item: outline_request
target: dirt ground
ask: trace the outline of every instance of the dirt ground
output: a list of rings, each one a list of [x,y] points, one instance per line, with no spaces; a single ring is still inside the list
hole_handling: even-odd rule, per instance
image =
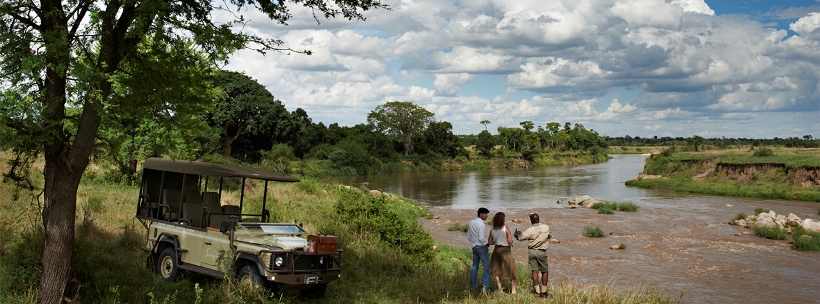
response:
[[[563,205],[529,209],[505,209],[507,224],[511,230],[523,230],[531,226],[528,219],[530,213],[537,212],[545,224],[550,225],[553,237],[561,242],[551,244],[548,250],[551,282],[573,280],[589,284],[609,283],[617,289],[652,286],[673,297],[682,295],[685,303],[734,303],[743,302],[766,303],[820,303],[817,292],[820,288],[820,253],[790,250],[788,241],[775,241],[748,235],[738,236],[734,234],[752,230],[728,224],[729,219],[739,212],[750,214],[762,201],[735,201],[729,198],[706,199],[698,202],[677,205],[673,202],[639,202],[640,209],[636,212],[617,212],[613,215],[602,215],[591,209],[565,209]],[[421,220],[437,242],[447,243],[466,248],[470,247],[464,232],[446,230],[455,223],[466,224],[477,216],[475,211],[440,207],[429,208],[439,218]],[[802,218],[818,218],[814,203],[778,203],[772,209],[780,213],[795,213]],[[609,235],[603,238],[589,238],[581,235],[584,226],[599,226]],[[517,263],[526,265],[526,243],[515,242],[512,251]],[[627,243],[627,249],[615,250],[608,248],[621,242]],[[522,282],[522,291],[532,287],[530,282]],[[489,206],[491,219],[496,210]]]

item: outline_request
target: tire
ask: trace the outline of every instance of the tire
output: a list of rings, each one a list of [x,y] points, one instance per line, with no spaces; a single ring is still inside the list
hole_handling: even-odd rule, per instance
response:
[[[238,271],[237,276],[238,283],[248,287],[260,294],[264,294],[266,292],[265,287],[265,282],[254,265],[245,265]]]
[[[160,253],[156,269],[158,274],[167,282],[172,282],[176,281],[179,271],[178,258],[173,247],[166,248]]]
[[[327,284],[320,284],[322,285],[317,285],[312,287],[308,289],[302,290],[300,292],[302,297],[309,298],[324,298],[326,294],[327,288]]]

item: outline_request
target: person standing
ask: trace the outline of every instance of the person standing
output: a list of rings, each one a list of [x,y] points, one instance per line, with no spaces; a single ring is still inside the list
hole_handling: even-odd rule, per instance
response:
[[[511,248],[513,241],[512,234],[509,229],[505,224],[505,213],[499,212],[494,215],[492,222],[493,226],[489,236],[489,244],[495,246],[491,257],[490,268],[490,274],[495,276],[498,289],[503,294],[503,289],[501,279],[509,279],[511,282],[511,293],[516,295],[516,282],[517,274],[516,263],[511,253]]]
[[[536,295],[544,298],[550,297],[547,289],[548,279],[548,258],[546,252],[549,245],[549,239],[551,238],[549,225],[541,224],[538,213],[534,213],[530,215],[530,221],[533,226],[522,232],[517,229],[514,234],[515,238],[520,241],[528,240],[528,262],[529,268],[532,272],[532,279]],[[539,287],[539,272],[541,272],[541,286]]]
[[[477,212],[477,217],[469,223],[467,235],[468,240],[471,244],[472,248],[473,263],[470,272],[470,287],[473,288],[478,284],[477,279],[479,264],[480,262],[483,266],[482,283],[485,291],[490,292],[489,256],[488,247],[488,242],[485,231],[485,225],[484,221],[487,219],[489,212],[488,208],[480,207]]]

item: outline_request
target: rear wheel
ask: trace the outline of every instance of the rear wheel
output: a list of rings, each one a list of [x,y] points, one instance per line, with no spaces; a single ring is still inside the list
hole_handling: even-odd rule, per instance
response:
[[[237,276],[238,282],[242,285],[255,291],[261,294],[265,292],[265,284],[263,279],[256,268],[251,265],[246,265],[239,269]]]
[[[163,250],[159,256],[157,267],[157,273],[167,282],[171,282],[175,281],[177,277],[179,272],[179,268],[177,256],[173,247],[168,247]]]
[[[327,288],[327,284],[319,284],[321,285],[316,285],[308,289],[302,290],[301,289],[301,294],[303,297],[312,298],[323,298],[325,297]]]

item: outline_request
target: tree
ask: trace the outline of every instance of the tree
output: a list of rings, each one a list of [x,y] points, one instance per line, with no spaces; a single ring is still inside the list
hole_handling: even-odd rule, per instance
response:
[[[486,130],[484,130],[478,135],[476,147],[480,154],[484,156],[490,156],[491,152],[495,145],[492,135]]]
[[[423,151],[427,153],[435,153],[453,158],[457,156],[462,148],[457,137],[452,132],[452,124],[446,121],[442,121],[440,122],[431,122],[422,134]]]
[[[531,121],[523,121],[521,122],[520,123],[521,127],[529,133],[534,127],[534,123]]]
[[[486,120],[482,120],[480,123],[483,125],[484,125],[486,131],[487,129],[487,125],[491,123],[490,121],[485,119]]]
[[[403,139],[404,143],[404,152],[406,156],[414,153],[412,141],[412,137],[419,135],[424,131],[428,124],[434,121],[434,114],[425,109],[410,102],[403,102],[393,101],[379,106],[368,115],[368,122],[376,127],[377,131]]]
[[[86,168],[103,119],[114,104],[125,107],[138,106],[145,100],[119,100],[115,98],[115,78],[123,74],[124,63],[133,62],[137,68],[140,58],[138,50],[150,41],[158,46],[156,50],[170,55],[192,43],[212,61],[222,61],[232,51],[242,48],[252,48],[261,52],[277,50],[288,51],[281,40],[262,38],[240,32],[247,19],[239,14],[228,14],[235,19],[213,21],[215,11],[227,9],[209,1],[136,1],[0,0],[0,70],[4,71],[0,85],[0,105],[4,110],[0,115],[0,146],[13,152],[15,164],[7,175],[20,178],[41,154],[44,160],[43,210],[42,215],[45,237],[38,303],[58,303],[77,288],[67,288],[70,281],[75,227],[76,195],[80,180]],[[255,7],[272,19],[284,25],[292,16],[287,4],[303,5],[328,18],[339,16],[349,19],[364,19],[359,11],[387,7],[376,0],[353,0],[279,1],[233,0],[227,2],[241,12],[247,6]],[[173,99],[162,99],[166,113],[174,113],[175,106],[181,102]],[[177,92],[188,90],[183,84],[177,84]],[[145,87],[132,89],[151,90],[149,82]],[[164,71],[174,72],[174,66]],[[75,114],[70,113],[72,108],[78,109]],[[152,115],[151,111],[139,115]]]
[[[217,83],[223,92],[216,101],[216,108],[211,118],[214,123],[222,128],[222,135],[224,139],[223,153],[224,157],[231,157],[232,143],[244,132],[249,132],[253,134],[265,133],[269,125],[275,118],[271,116],[278,110],[284,110],[284,106],[279,102],[274,100],[273,96],[267,89],[252,78],[242,73],[227,71],[220,71],[217,76]]]

